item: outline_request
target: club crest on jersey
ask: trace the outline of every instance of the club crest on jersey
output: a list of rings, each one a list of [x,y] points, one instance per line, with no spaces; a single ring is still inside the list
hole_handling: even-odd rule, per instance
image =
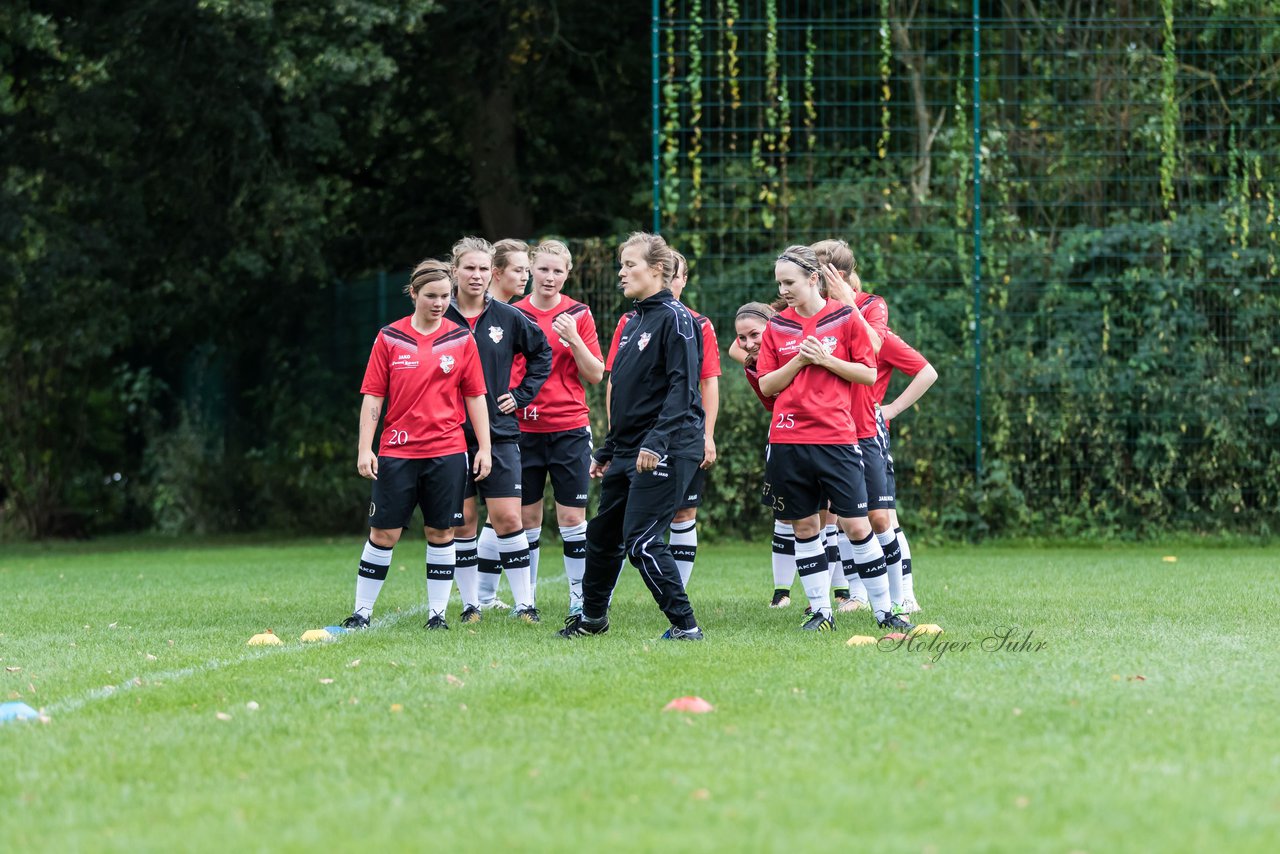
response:
[[[452,356],[446,355],[441,357],[440,362],[440,369],[446,374],[450,373],[454,366],[455,362]]]
[[[651,334],[647,332],[641,334],[638,339],[637,344],[639,350],[643,351],[647,346],[651,338]]]
[[[489,338],[496,344],[502,341],[504,334],[503,329],[498,326],[491,326],[489,329]]]
[[[837,339],[833,336],[824,336],[822,339],[822,344],[827,354],[833,353],[837,345]]]

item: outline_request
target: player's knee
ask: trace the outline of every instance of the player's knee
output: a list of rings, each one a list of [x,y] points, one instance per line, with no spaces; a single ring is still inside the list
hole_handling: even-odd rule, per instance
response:
[[[892,520],[888,510],[880,509],[869,511],[867,518],[871,527],[875,532],[881,533],[892,529]]]
[[[428,526],[424,526],[424,531],[426,538],[431,545],[444,545],[453,541],[455,537],[455,529],[451,528],[439,529]]]
[[[369,539],[374,545],[385,549],[394,547],[401,535],[402,529],[392,529],[370,528]]]
[[[690,507],[678,510],[672,520],[672,524],[691,521],[696,519],[697,508]]]
[[[557,524],[561,527],[570,527],[583,524],[586,520],[586,508],[573,507],[557,504],[556,508]]]

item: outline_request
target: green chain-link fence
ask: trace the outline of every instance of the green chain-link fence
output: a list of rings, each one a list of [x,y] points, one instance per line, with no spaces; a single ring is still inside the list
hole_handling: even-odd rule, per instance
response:
[[[1034,3],[792,2],[785,0],[656,0],[653,15],[655,225],[695,260],[689,301],[727,330],[736,304],[773,295],[771,258],[787,244],[841,236],[853,246],[865,283],[889,301],[891,326],[932,360],[942,379],[895,436],[902,498],[931,522],[964,528],[1061,531],[1094,526],[1115,531],[1147,526],[1273,530],[1280,487],[1280,398],[1276,203],[1280,149],[1280,4],[1273,2]]]

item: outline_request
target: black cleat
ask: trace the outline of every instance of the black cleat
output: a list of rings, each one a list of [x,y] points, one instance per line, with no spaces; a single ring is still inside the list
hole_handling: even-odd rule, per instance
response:
[[[833,617],[824,615],[820,612],[815,612],[809,618],[800,628],[805,631],[822,632],[829,632],[835,630],[835,625]]]
[[[775,588],[769,608],[784,608],[789,606],[791,602],[791,598],[788,589]]]
[[[467,605],[461,613],[459,621],[463,624],[472,624],[481,622],[483,615],[480,609],[473,605]]]
[[[558,631],[557,635],[564,638],[571,638],[608,633],[609,623],[607,617],[600,621],[589,621],[580,614],[575,614],[566,618],[564,628]]]
[[[429,630],[448,630],[450,628],[442,614],[433,614],[425,624],[425,628]]]
[[[540,623],[540,613],[536,607],[530,606],[514,609],[509,616],[531,624]]]
[[[363,629],[368,628],[370,624],[370,619],[357,613],[353,613],[339,624],[343,628],[348,630]]]
[[[908,633],[914,630],[915,626],[898,614],[889,613],[884,619],[878,621],[879,628],[889,629],[899,632]]]
[[[698,641],[704,640],[705,636],[699,627],[695,627],[687,630],[673,625],[661,636],[661,639],[671,640]]]

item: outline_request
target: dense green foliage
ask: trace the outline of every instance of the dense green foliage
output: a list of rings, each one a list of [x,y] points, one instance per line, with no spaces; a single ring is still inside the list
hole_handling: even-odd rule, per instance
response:
[[[569,289],[592,304],[605,339],[620,309],[611,254],[617,235],[650,223],[649,6],[565,0],[368,0],[310,7],[264,0],[126,4],[125,8],[20,0],[0,7],[0,445],[0,535],[81,535],[147,527],[171,532],[358,527],[364,486],[353,479],[355,387],[374,329],[403,310],[392,281],[380,291],[362,277],[444,252],[456,235],[568,234],[579,261]],[[789,20],[777,0],[662,0],[659,208],[664,232],[695,261],[689,303],[714,319],[726,346],[736,305],[771,294],[771,259],[785,243],[844,234],[854,246],[866,284],[890,300],[892,325],[939,368],[941,382],[896,428],[895,451],[906,519],[939,535],[1207,530],[1271,533],[1280,496],[1278,227],[1280,11],[1273,0],[1164,0],[1151,19],[1134,19],[1127,4],[983,4],[980,247],[975,235],[971,4],[868,3],[859,19]],[[727,359],[719,462],[702,513],[710,531],[757,531],[763,414]]]

